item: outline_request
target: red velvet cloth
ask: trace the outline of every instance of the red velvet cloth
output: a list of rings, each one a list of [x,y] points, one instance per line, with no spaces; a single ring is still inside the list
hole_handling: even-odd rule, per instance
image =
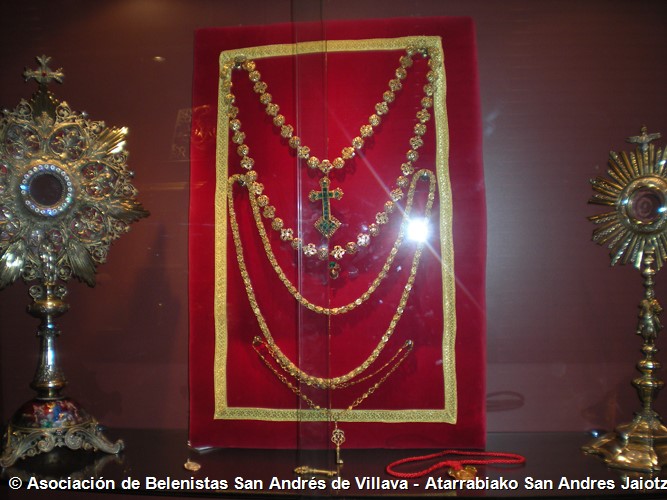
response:
[[[357,22],[333,22],[198,30],[196,34],[191,155],[190,260],[190,442],[192,446],[260,447],[327,446],[326,423],[214,419],[214,315],[215,145],[218,91],[218,57],[221,50],[314,40],[346,40],[424,35],[442,37],[446,75],[456,288],[456,366],[458,416],[456,424],[344,422],[345,447],[484,447],[485,437],[485,308],[484,289],[486,234],[480,122],[473,23],[467,18],[416,18]],[[390,275],[369,302],[349,313],[328,319],[299,307],[274,274],[262,249],[244,188],[236,187],[234,195],[246,260],[261,308],[274,337],[289,357],[304,369],[322,376],[340,375],[358,365],[373,349],[393,316],[412,261],[415,243],[404,243]],[[399,62],[400,50],[317,54],[257,60],[257,66],[282,112],[316,157],[335,158],[367,121]],[[357,409],[442,409],[443,403],[442,358],[442,294],[437,227],[430,241],[433,249],[424,252],[410,302],[379,362],[384,363],[406,339],[415,341],[415,352]],[[342,187],[344,199],[331,201],[333,214],[345,223],[333,238],[338,242],[355,241],[361,222],[372,222],[398,177],[421,97],[425,64],[417,60],[394,106],[365,148],[343,171],[331,173],[331,188]],[[293,228],[300,214],[306,241],[320,242],[312,223],[321,213],[321,205],[308,201],[308,191],[318,189],[319,175],[296,162],[294,154],[272,126],[243,71],[234,73],[234,90],[256,170],[280,216]],[[293,408],[306,406],[268,370],[251,347],[252,337],[262,334],[248,304],[230,234],[228,248],[228,320],[227,394],[229,407]],[[395,214],[369,248],[341,261],[342,276],[333,282],[325,280],[327,261],[298,260],[296,253],[266,224],[273,248],[286,273],[313,302],[333,307],[348,303],[362,293],[379,270],[397,234],[400,215]],[[345,408],[369,386],[361,383],[357,388],[306,393],[324,407]],[[434,168],[434,123],[431,119],[416,168]],[[415,213],[423,209],[427,183],[421,184],[415,197]],[[229,174],[244,172],[230,146]],[[437,220],[439,205],[436,201],[431,219]]]

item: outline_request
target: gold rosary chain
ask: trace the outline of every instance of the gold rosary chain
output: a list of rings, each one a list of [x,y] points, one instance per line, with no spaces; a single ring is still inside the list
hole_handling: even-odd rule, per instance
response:
[[[260,351],[257,346],[262,343],[271,353],[266,344],[256,337],[253,341],[253,348],[263,362],[276,377],[285,386],[308,405],[313,411],[325,411],[328,420],[334,422],[334,428],[331,435],[331,441],[336,445],[336,461],[339,466],[343,463],[340,457],[340,447],[345,441],[345,432],[337,425],[343,414],[354,409],[369,397],[397,370],[413,350],[414,344],[411,340],[405,342],[403,346],[398,350],[390,360],[372,374],[357,381],[357,383],[367,380],[380,373],[388,367],[387,372],[377,381],[358,397],[346,408],[335,412],[330,408],[323,409],[318,405],[298,387],[291,382],[286,375],[280,372]],[[324,471],[325,473],[335,475],[335,471]],[[304,473],[309,468],[301,468]],[[298,468],[294,471],[299,473]]]
[[[276,258],[267,234],[260,217],[255,195],[253,178],[256,179],[256,171],[242,176],[238,174],[232,177],[238,179],[245,179],[245,187],[249,190],[251,207],[256,225],[269,262],[281,281],[290,293],[301,305],[314,312],[327,315],[336,315],[349,312],[367,301],[386,277],[404,239],[406,229],[412,209],[417,182],[421,179],[421,172],[413,177],[409,188],[405,208],[403,212],[403,217],[396,240],[386,259],[384,264],[367,290],[356,299],[343,306],[330,308],[316,305],[303,296],[286,275]],[[429,186],[429,196],[435,193],[435,182]]]
[[[349,381],[363,372],[376,360],[390,339],[404,312],[411,292],[413,288],[424,243],[419,242],[415,251],[408,279],[404,287],[396,310],[387,329],[377,345],[365,361],[344,375],[330,378],[317,377],[309,374],[302,370],[287,357],[275,342],[257,301],[252,283],[243,254],[243,249],[233,202],[232,186],[238,176],[232,176],[228,181],[229,216],[241,277],[249,299],[249,303],[268,346],[275,352],[275,359],[285,371],[305,384],[321,388],[330,388]],[[429,178],[429,193],[425,209],[425,217],[429,217],[435,197],[435,174],[429,170],[425,169],[416,173],[415,178]]]
[[[391,359],[380,368],[371,374],[355,382],[356,384],[370,379],[378,375],[388,368],[387,372],[377,381],[358,397],[346,408],[337,412],[337,414],[331,418],[332,412],[330,408],[325,410],[333,421],[338,422],[342,413],[353,410],[378,389],[398,368],[412,351],[415,344],[411,341],[406,341],[402,347],[398,349]],[[296,386],[287,378],[286,374],[282,373],[273,365],[269,361],[258,349],[257,345],[264,345],[270,353],[271,352],[266,344],[256,337],[253,341],[253,348],[263,362],[283,384],[306,403],[313,410],[322,411],[321,406],[317,404],[298,387]],[[332,387],[327,389],[338,389],[348,387],[354,384],[349,384],[345,386]]]
[[[354,386],[367,380],[374,378],[391,366],[402,351],[407,348],[412,349],[414,345],[413,340],[406,340],[402,347],[395,352],[390,359],[386,361],[383,365],[371,373],[359,378],[354,378],[347,382],[328,388],[333,390],[338,389],[342,389]],[[274,360],[279,364],[278,360],[276,358],[275,352],[260,336],[256,336],[253,340],[253,346],[262,345],[269,353]]]
[[[382,94],[382,101],[375,104],[375,113],[370,116],[367,124],[360,126],[359,135],[353,138],[351,145],[343,148],[339,156],[332,161],[325,159],[321,161],[316,157],[310,154],[310,147],[301,145],[301,137],[294,135],[295,128],[290,124],[286,123],[286,118],[279,112],[281,107],[273,102],[273,97],[268,91],[268,84],[262,80],[255,61],[241,57],[234,61],[232,68],[246,70],[248,78],[253,84],[253,91],[258,94],[260,103],[265,106],[265,113],[272,118],[273,125],[278,128],[282,137],[288,140],[289,147],[296,150],[298,158],[306,160],[309,167],[318,169],[326,175],[333,169],[340,169],[344,167],[346,161],[354,157],[356,152],[362,149],[367,138],[373,135],[374,131],[380,124],[383,116],[389,113],[389,105],[394,102],[397,92],[402,89],[402,82],[407,77],[409,68],[413,66],[413,55],[420,54],[426,58],[431,69],[427,74],[427,84],[424,89],[425,96],[422,100],[422,108],[430,108],[433,104],[434,83],[436,79],[432,61],[434,55],[429,48],[408,47],[405,54],[399,58],[399,64],[394,73],[394,78],[390,79],[387,90]],[[230,128],[236,132],[234,142],[240,145],[244,143],[245,134],[240,131],[240,121],[230,115]],[[231,71],[225,67],[222,75],[230,75],[230,80],[224,82],[223,89],[226,93],[226,101],[230,104],[235,103],[235,97],[232,92]],[[239,154],[244,158],[248,154]]]
[[[369,228],[357,234],[356,241],[349,241],[343,245],[335,245],[330,250],[327,244],[319,246],[313,243],[304,243],[302,238],[296,237],[294,229],[285,226],[283,219],[276,216],[276,208],[270,204],[270,200],[268,196],[259,192],[257,201],[262,208],[262,216],[271,221],[271,228],[280,233],[281,240],[290,243],[295,250],[301,250],[306,257],[317,257],[323,261],[329,257],[337,261],[348,255],[354,255],[358,250],[369,246],[372,237],[378,236],[382,226],[388,223],[390,215],[395,211],[396,203],[405,196],[403,190],[409,183],[408,176],[414,173],[414,163],[419,157],[418,149],[424,145],[423,137],[428,129],[426,123],[432,118],[428,110],[433,106],[434,84],[438,77],[432,69],[426,73],[427,83],[423,87],[424,95],[421,101],[421,108],[416,114],[417,123],[414,127],[414,135],[409,139],[410,147],[406,154],[406,161],[401,164],[402,175],[397,176],[396,187],[390,193],[390,200],[385,202],[384,209],[375,215],[375,221],[370,224],[361,226]],[[294,128],[290,125],[285,125],[285,117],[277,113],[280,107],[272,102],[272,96],[267,91],[268,85],[262,81],[254,61],[245,59],[236,61],[233,68],[243,68],[248,72],[250,80],[255,83],[254,91],[260,95],[260,101],[266,105],[266,111],[269,116],[274,116],[274,125],[279,126],[283,137],[289,140],[290,146],[298,151],[297,156],[306,160],[311,168],[319,168],[326,176],[333,166],[343,168],[346,159],[354,158],[355,152],[363,147],[365,137],[370,137],[373,133],[373,129],[380,124],[380,116],[389,113],[388,104],[396,99],[394,92],[402,88],[401,80],[407,78],[407,70],[412,64],[412,55],[419,53],[428,58],[428,64],[433,69],[433,57],[428,49],[408,48],[405,55],[400,58],[400,66],[395,70],[396,78],[390,80],[388,91],[383,94],[384,102],[376,104],[376,113],[369,118],[369,125],[361,126],[360,135],[353,139],[353,145],[344,149],[341,156],[332,161],[326,160],[319,161],[316,157],[310,155],[310,148],[301,145],[300,138],[293,135]],[[222,72],[230,77],[223,82],[228,106],[230,128],[233,132],[232,142],[237,144],[237,153],[241,158],[241,167],[252,171],[255,161],[249,155],[250,150],[245,141],[246,134],[241,130],[241,122],[237,117],[239,109],[233,106],[236,99],[232,91],[231,73],[228,69]],[[263,191],[263,185],[258,183],[255,188]],[[320,166],[324,164],[329,165],[325,170]],[[332,273],[332,277],[337,277],[337,273]]]

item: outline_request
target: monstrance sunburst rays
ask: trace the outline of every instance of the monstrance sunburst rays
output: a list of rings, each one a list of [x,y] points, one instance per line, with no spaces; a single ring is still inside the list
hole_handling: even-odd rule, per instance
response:
[[[634,152],[610,152],[608,164],[607,178],[597,177],[590,181],[595,192],[589,203],[613,207],[612,211],[590,216],[589,220],[598,226],[593,233],[593,241],[610,248],[611,265],[632,263],[636,268],[640,269],[646,250],[652,246],[655,251],[655,266],[659,270],[667,260],[667,237],[665,233],[667,229],[667,149],[656,148],[650,142],[660,137],[660,134],[648,134],[645,126],[641,128],[641,135],[628,138],[627,142],[639,144]]]

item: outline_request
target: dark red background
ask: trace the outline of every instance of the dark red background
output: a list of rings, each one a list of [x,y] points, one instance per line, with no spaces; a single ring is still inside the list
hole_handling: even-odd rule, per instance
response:
[[[598,208],[585,204],[592,193],[588,179],[604,172],[608,151],[626,149],[625,139],[646,123],[650,132],[667,132],[664,54],[667,49],[667,4],[662,0],[551,0],[536,2],[524,0],[424,0],[417,2],[360,0],[312,1],[162,0],[97,2],[36,0],[3,3],[0,36],[0,108],[11,108],[33,92],[34,85],[22,83],[22,71],[44,52],[66,71],[66,82],[55,91],[73,107],[115,126],[129,126],[130,161],[142,202],[153,213],[112,246],[108,263],[100,267],[95,290],[73,282],[70,295],[71,310],[62,318],[60,344],[69,392],[105,424],[116,427],[187,428],[188,418],[188,253],[189,162],[172,153],[178,111],[191,108],[194,31],[198,28],[303,21],[428,16],[471,16],[476,26],[484,139],[484,161],[488,218],[487,286],[487,422],[489,431],[555,431],[606,428],[629,420],[639,404],[631,385],[640,342],[634,333],[642,280],[632,268],[610,268],[606,250],[590,242],[593,226],[585,218]],[[0,292],[0,416],[3,422],[32,394],[28,386],[36,365],[35,321],[24,312],[29,299],[26,286],[19,283]],[[667,275],[658,274],[658,296],[667,303]],[[656,404],[667,415],[667,396],[661,393]]]

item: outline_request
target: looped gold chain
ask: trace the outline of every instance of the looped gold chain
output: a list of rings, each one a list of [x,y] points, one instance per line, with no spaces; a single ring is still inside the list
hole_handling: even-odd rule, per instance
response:
[[[260,338],[254,337],[253,348],[264,363],[280,382],[306,403],[312,409],[316,411],[325,411],[328,420],[334,422],[334,428],[331,435],[331,440],[336,448],[336,462],[338,466],[342,465],[341,453],[341,446],[346,440],[344,431],[337,425],[345,412],[351,411],[358,406],[377,390],[400,366],[412,351],[414,345],[411,340],[405,342],[389,361],[373,373],[356,381],[358,383],[372,378],[380,374],[388,368],[382,377],[373,384],[362,394],[353,401],[347,408],[335,411],[329,408],[324,410],[300,389],[289,380],[285,374],[280,372],[262,353],[258,348],[258,345],[267,345]],[[298,468],[294,470],[297,474],[306,473],[314,469],[306,467]],[[327,475],[336,475],[336,471],[318,471]]]
[[[347,384],[342,384],[330,389],[342,389],[369,380],[378,376],[384,372],[384,375],[363,393],[358,397],[346,408],[334,414],[332,420],[338,421],[342,412],[352,410],[358,406],[381,386],[389,377],[402,363],[414,348],[414,344],[411,340],[407,340],[396,352],[389,360],[374,372],[364,377],[355,380]],[[258,346],[264,346],[273,358],[273,353],[264,341],[259,337],[255,337],[253,341],[253,348],[264,363],[284,385],[286,385],[294,394],[298,396],[311,408],[315,410],[323,410],[314,401],[296,386],[289,381],[289,379],[274,366],[259,349]],[[330,409],[326,409],[327,413],[333,413]]]
[[[235,175],[228,179],[229,216],[240,272],[251,308],[257,320],[266,342],[267,347],[272,351],[276,361],[284,371],[301,382],[308,385],[324,389],[332,388],[347,383],[370,367],[372,363],[376,360],[390,339],[404,312],[411,292],[413,288],[424,243],[419,242],[415,251],[408,279],[403,289],[396,311],[393,316],[388,327],[377,345],[365,361],[345,375],[329,378],[312,376],[301,369],[286,356],[275,342],[262,313],[256,298],[250,276],[247,269],[234,206],[231,185],[238,179]],[[425,169],[418,172],[415,177],[429,180],[429,193],[424,212],[425,217],[429,217],[435,197],[435,174],[429,170]]]
[[[261,240],[270,263],[280,280],[291,294],[301,305],[314,312],[326,315],[336,315],[349,312],[367,301],[387,276],[404,238],[407,226],[410,221],[410,215],[412,210],[417,181],[422,180],[425,170],[421,170],[412,179],[408,193],[402,221],[399,230],[397,238],[376,278],[372,282],[368,289],[357,298],[346,305],[332,308],[316,305],[303,296],[286,275],[276,258],[260,216],[255,193],[252,187],[253,183],[248,181],[248,176],[237,174],[230,177],[230,193],[235,181],[240,181],[248,189],[250,202],[255,221]],[[432,205],[435,191],[435,179],[429,177],[429,201]],[[230,213],[233,209],[234,198],[230,195]],[[236,242],[237,235],[232,225],[233,234]],[[256,179],[256,174],[249,177]]]
[[[429,110],[433,105],[433,98],[437,76],[433,68],[436,63],[435,56],[428,48],[409,47],[399,61],[400,65],[394,72],[395,77],[390,80],[388,90],[384,92],[382,101],[375,105],[375,112],[370,116],[367,124],[361,126],[359,134],[352,141],[352,145],[344,148],[340,156],[331,161],[327,159],[321,160],[310,154],[310,147],[302,145],[300,137],[294,135],[294,127],[286,122],[285,117],[279,113],[280,107],[275,103],[253,60],[240,58],[229,67],[223,68],[222,84],[233,142],[237,145],[237,153],[241,158],[240,165],[251,172],[255,163],[250,154],[250,148],[245,142],[246,135],[238,118],[238,108],[234,106],[236,98],[232,90],[231,69],[242,69],[246,71],[261,104],[265,105],[265,111],[279,130],[281,135],[296,152],[298,157],[305,160],[309,167],[319,169],[326,177],[333,168],[342,169],[347,161],[363,148],[365,140],[373,135],[375,128],[380,125],[383,116],[389,113],[389,104],[395,100],[396,94],[402,87],[402,82],[407,76],[408,70],[413,64],[413,55],[422,54],[431,69],[426,73],[426,82],[423,88],[424,95],[421,100],[421,107],[416,113],[417,122],[414,127],[414,134],[409,141],[410,148],[405,155],[405,161],[401,165],[401,174],[396,180],[396,188],[390,192],[390,199],[385,202],[383,210],[376,213],[374,222],[361,226],[368,228],[357,235],[356,241],[349,241],[343,245],[334,245],[332,249],[327,245],[318,246],[314,243],[305,243],[291,227],[286,227],[282,218],[276,216],[276,208],[270,204],[269,196],[261,193],[263,185],[256,183],[255,188],[258,192],[258,202],[262,216],[271,221],[271,227],[280,234],[281,240],[289,242],[295,250],[301,250],[306,257],[316,257],[323,260],[331,257],[334,269],[340,268],[337,262],[347,255],[353,255],[361,249],[369,246],[372,237],[378,236],[383,225],[388,223],[390,215],[396,210],[396,203],[404,197],[403,189],[409,185],[408,177],[415,172],[414,163],[419,157],[419,150],[424,144],[423,137],[427,130],[427,123],[431,117]],[[332,269],[331,277],[335,279],[339,272]],[[331,235],[324,230],[328,240]],[[334,221],[336,227],[340,222]]]

